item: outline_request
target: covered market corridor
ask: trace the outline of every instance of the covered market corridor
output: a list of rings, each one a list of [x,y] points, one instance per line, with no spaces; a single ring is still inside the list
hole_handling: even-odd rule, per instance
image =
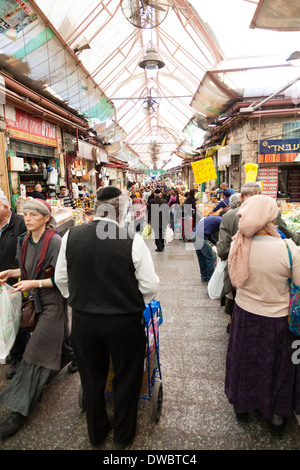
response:
[[[161,415],[158,422],[153,421],[151,401],[140,400],[139,405],[137,434],[129,450],[133,452],[139,450],[151,451],[168,450],[172,451],[203,450],[299,450],[300,442],[300,427],[295,416],[287,424],[283,437],[279,439],[272,437],[269,431],[268,424],[258,413],[252,413],[250,422],[243,424],[237,423],[232,407],[228,402],[224,393],[224,379],[226,350],[228,338],[226,331],[227,317],[219,301],[209,299],[206,290],[206,284],[201,283],[198,264],[193,245],[177,240],[168,245],[163,253],[155,252],[154,240],[147,240],[151,251],[160,280],[159,299],[162,307],[163,319],[159,332],[159,340],[163,389],[163,401]],[[54,380],[44,391],[41,402],[29,420],[17,434],[0,443],[0,450],[94,450],[90,444],[87,432],[85,415],[78,405],[78,394],[80,382],[78,373],[71,375],[65,367]],[[5,372],[9,365],[0,365],[0,391],[6,386]],[[103,451],[113,450],[113,437],[111,432],[103,446]],[[1,407],[0,414],[1,420],[7,415],[8,411]],[[108,402],[108,410],[112,413],[112,405],[109,397]]]

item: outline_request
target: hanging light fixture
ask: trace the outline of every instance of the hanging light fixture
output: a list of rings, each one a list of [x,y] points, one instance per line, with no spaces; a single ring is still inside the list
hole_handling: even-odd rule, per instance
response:
[[[300,52],[298,51],[296,51],[292,53],[286,60],[290,65],[296,66],[300,66]]]
[[[152,46],[146,50],[146,53],[143,58],[139,63],[139,67],[145,69],[147,76],[150,79],[154,79],[156,76],[157,71],[165,66],[165,64],[160,57],[156,49]]]

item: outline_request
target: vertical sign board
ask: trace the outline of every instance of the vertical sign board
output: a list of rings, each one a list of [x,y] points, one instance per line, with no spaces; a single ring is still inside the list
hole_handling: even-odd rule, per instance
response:
[[[262,194],[272,196],[270,197],[277,198],[278,180],[278,167],[263,167],[265,168],[260,168],[258,176],[258,180],[263,184]]]

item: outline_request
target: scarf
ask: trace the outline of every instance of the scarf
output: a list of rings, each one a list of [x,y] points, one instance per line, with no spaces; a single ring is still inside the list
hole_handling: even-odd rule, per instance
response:
[[[41,237],[43,238],[38,261],[37,265],[35,269],[36,273],[41,271],[41,266],[44,261],[46,257],[49,245],[52,238],[56,233],[55,231],[48,230],[46,229],[43,236]],[[24,274],[24,279],[28,280],[27,270],[26,272],[25,266],[25,262],[26,256],[29,240],[31,236],[31,232],[28,232],[25,236],[22,243],[21,250],[21,268]]]
[[[273,237],[281,238],[275,227],[274,222],[278,214],[278,208],[275,200],[268,196],[262,195],[255,195],[246,200],[238,210],[237,215],[240,219],[238,224],[239,230],[233,238],[233,242],[231,246],[228,261],[229,273],[231,281],[236,288],[241,287],[247,279],[249,275],[249,256],[252,242],[252,238],[258,231],[263,230]]]
[[[42,244],[37,265],[35,269],[38,272],[40,272],[42,263],[43,263],[46,257],[49,245],[52,238],[56,233],[56,224],[55,219],[51,216],[51,206],[45,201],[40,199],[34,199],[28,198],[24,206],[24,211],[32,211],[37,212],[43,215],[50,215],[51,217],[46,225],[46,229],[42,237]],[[25,262],[28,245],[29,240],[31,236],[31,232],[28,232],[25,236],[22,242],[21,251],[21,268],[24,274],[25,279],[29,279],[25,268]]]

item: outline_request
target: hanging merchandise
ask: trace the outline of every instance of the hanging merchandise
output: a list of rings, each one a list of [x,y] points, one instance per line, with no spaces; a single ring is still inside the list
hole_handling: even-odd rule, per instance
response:
[[[30,172],[31,170],[31,165],[28,163],[26,159],[26,154],[24,157],[24,168],[25,172]]]
[[[57,183],[58,177],[58,173],[56,169],[50,166],[51,167],[47,167],[48,174],[47,185],[56,185]]]

